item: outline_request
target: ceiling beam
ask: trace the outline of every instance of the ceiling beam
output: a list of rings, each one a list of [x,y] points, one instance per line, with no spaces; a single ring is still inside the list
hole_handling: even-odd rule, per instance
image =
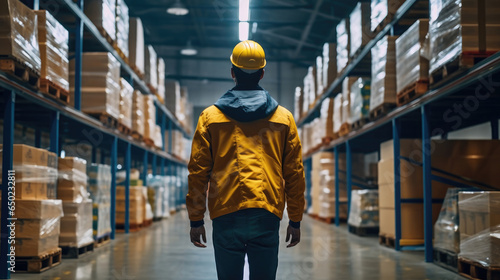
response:
[[[319,12],[319,10],[323,2],[323,0],[318,0],[316,3],[313,13],[311,14],[308,22],[302,34],[300,42],[298,44],[294,54],[293,53],[293,57],[295,57],[299,54],[309,35],[311,29],[314,23]]]
[[[257,32],[262,34],[270,36],[287,41],[293,43],[298,44],[302,41],[297,40],[297,39],[286,36],[285,35],[277,34],[273,32],[266,30],[259,29]],[[313,44],[308,43],[304,41],[304,42],[301,43],[305,46],[316,49],[322,49],[320,46]]]
[[[324,13],[319,12],[318,11],[317,16],[330,20],[335,21],[339,21],[343,19],[332,15],[331,15]],[[272,2],[279,3],[277,4],[285,5],[291,7],[294,5],[288,1],[284,0],[269,0]],[[297,10],[309,13],[313,13],[314,11],[313,9],[305,8],[298,8]]]

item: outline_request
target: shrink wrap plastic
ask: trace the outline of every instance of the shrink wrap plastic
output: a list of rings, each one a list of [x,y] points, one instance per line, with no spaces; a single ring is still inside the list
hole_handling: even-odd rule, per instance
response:
[[[116,27],[115,23],[116,19],[116,0],[93,0],[89,1],[86,1],[84,5],[84,11],[87,16],[94,24],[97,28],[103,29],[112,40],[116,40]]]
[[[352,124],[361,119],[369,117],[370,101],[370,80],[365,78],[359,78],[352,84],[351,89],[350,97],[351,101],[350,106],[351,106],[350,111],[350,123]]]
[[[460,252],[460,243],[459,222],[458,199],[458,194],[461,189],[453,188],[447,189],[447,191],[438,219],[434,226],[434,247],[456,253]]]
[[[144,116],[144,97],[143,95],[140,91],[137,90],[133,91],[132,102],[132,124],[131,129],[132,127],[133,132],[137,132],[139,135],[143,136],[144,134],[145,114]]]
[[[158,88],[158,74],[157,59],[157,55],[152,45],[147,45],[145,49],[145,79],[146,83],[156,89]]]
[[[59,238],[59,243],[61,246],[76,247],[80,247],[94,242],[92,226],[93,221],[92,210],[92,200],[88,200],[83,202],[63,202],[63,207],[64,215],[61,219],[61,232]]]
[[[302,88],[300,87],[296,87],[295,92],[294,98],[295,103],[294,110],[294,118],[297,122],[302,117],[303,101],[304,95],[303,97]]]
[[[340,74],[347,65],[349,61],[350,50],[349,23],[349,19],[344,19],[336,26],[337,36],[337,72]]]
[[[379,218],[378,195],[378,190],[352,190],[351,195],[351,204],[349,217],[348,224],[355,227],[379,227]]]
[[[385,103],[396,103],[396,70],[395,41],[396,37],[390,36],[385,36],[371,49],[372,59],[372,75],[371,84],[370,107],[370,112]]]
[[[116,3],[116,45],[128,59],[129,56],[129,9],[127,5],[124,0],[117,0]]]
[[[132,86],[123,78],[121,78],[120,81],[121,88],[120,93],[120,112],[119,119],[120,123],[128,128],[132,128],[132,112],[133,106],[132,104],[133,100],[133,94],[134,90]]]

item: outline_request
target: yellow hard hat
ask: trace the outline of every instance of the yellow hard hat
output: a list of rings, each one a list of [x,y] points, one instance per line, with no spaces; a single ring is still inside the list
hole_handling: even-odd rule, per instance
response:
[[[239,68],[250,70],[257,70],[265,67],[266,65],[265,53],[263,49],[257,42],[251,40],[243,41],[236,45],[230,58],[232,64]]]

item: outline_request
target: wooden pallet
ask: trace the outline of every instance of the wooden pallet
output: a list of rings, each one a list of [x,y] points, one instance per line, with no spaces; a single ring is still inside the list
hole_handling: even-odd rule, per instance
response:
[[[62,257],[65,258],[73,258],[71,259],[79,258],[85,255],[89,254],[94,251],[94,241],[90,243],[86,244],[79,247],[65,246],[61,246],[62,252]]]
[[[369,119],[367,118],[362,118],[356,121],[352,124],[351,125],[351,131],[354,131],[359,129],[365,125],[365,124],[369,122]]]
[[[338,137],[338,133],[333,137],[323,137],[322,140],[322,144],[326,146],[327,145],[335,139],[339,138]]]
[[[137,224],[131,223],[129,225],[129,231],[131,232],[135,232],[139,231],[143,228],[144,224],[144,223]],[[125,232],[125,225],[123,224],[116,224],[116,228],[117,232]]]
[[[20,60],[14,57],[8,56],[2,56],[0,59],[0,70],[7,73],[12,76],[14,76],[22,81],[26,82],[31,86],[38,89],[40,81],[40,75],[39,71],[33,70]]]
[[[149,219],[151,220],[145,220],[143,223],[143,227],[148,227],[152,225],[153,223],[153,219]]]
[[[144,73],[139,70],[139,68],[137,68],[137,66],[130,64],[129,65],[131,68],[140,79],[143,80],[144,78]]]
[[[132,135],[132,130],[127,126],[123,124],[119,121],[117,123],[117,127],[119,131],[123,134],[128,135]]]
[[[139,134],[137,131],[133,131],[132,130],[131,135],[135,140],[142,142],[143,140],[143,135]]]
[[[153,222],[157,222],[162,220],[164,218],[162,217],[154,217],[153,220]]]
[[[456,272],[458,272],[457,265],[458,265],[457,261],[457,253],[442,249],[438,248],[433,248],[433,262],[438,265],[449,270]]]
[[[99,27],[97,27],[97,28],[102,36],[105,38],[108,43],[112,46],[116,43],[115,42],[107,32],[107,31],[103,29],[105,28]]]
[[[94,243],[94,248],[98,248],[103,246],[111,242],[111,233],[108,233],[100,237],[96,238],[95,242]]]
[[[16,257],[16,262],[15,271],[17,272],[40,273],[56,266],[60,264],[61,262],[62,251],[60,247],[50,252],[39,256],[31,257]]]
[[[45,94],[53,98],[66,104],[70,104],[70,96],[69,92],[53,82],[44,78],[40,78],[40,91]]]
[[[469,279],[474,279],[474,280],[478,279],[483,280],[496,280],[500,279],[500,267],[486,267],[474,261],[459,257],[458,260],[458,270],[459,274]]]
[[[349,225],[348,224],[348,228],[349,232],[355,234],[359,236],[378,236],[379,232],[379,227],[357,227]]]
[[[171,210],[170,213],[170,215],[172,215],[176,214],[177,211],[175,210]]]
[[[383,30],[392,20],[394,16],[392,13],[388,13],[387,15],[375,29],[371,31],[375,34],[377,34]]]
[[[129,64],[129,60],[127,56],[124,53],[118,46],[116,42],[113,42],[113,47],[118,54],[126,64]]]
[[[379,244],[384,245],[391,248],[395,248],[395,238],[392,236],[384,234],[379,234]],[[402,246],[419,246],[424,244],[424,240],[422,239],[400,239],[399,243],[401,247]]]
[[[148,138],[145,138],[143,139],[145,144],[150,147],[154,148],[155,146],[154,141],[152,139]]]
[[[118,122],[115,117],[112,116],[104,112],[100,112],[102,113],[87,113],[91,116],[97,119],[105,126],[111,128],[117,128],[118,124]]]
[[[345,123],[341,125],[339,132],[339,136],[341,137],[346,135],[350,133],[350,128],[351,128],[350,124],[346,123]]]
[[[315,214],[309,214],[310,217],[318,221],[325,222],[323,223],[331,224],[335,223],[335,217],[321,217]],[[340,220],[342,223],[346,222],[346,219],[341,217]]]
[[[400,92],[397,95],[397,106],[401,106],[406,104],[419,97],[427,92],[429,87],[429,82],[427,79],[417,80],[416,82],[411,84],[406,87]]]
[[[452,80],[467,70],[471,68],[476,64],[490,56],[496,53],[496,51],[489,51],[487,52],[463,52],[458,56],[454,59],[446,63],[438,69],[434,71],[430,74],[430,82],[431,88],[436,88],[451,80]]]
[[[370,120],[373,121],[378,119],[386,115],[394,108],[395,108],[395,104],[391,103],[383,103],[383,104],[377,107],[372,110],[370,110]]]

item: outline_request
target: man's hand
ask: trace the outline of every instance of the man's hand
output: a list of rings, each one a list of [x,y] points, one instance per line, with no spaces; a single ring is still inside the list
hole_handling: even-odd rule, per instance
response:
[[[294,228],[289,225],[288,226],[286,236],[286,241],[287,243],[290,239],[291,236],[291,241],[287,248],[290,248],[296,246],[300,241],[301,231],[300,233],[300,228]]]
[[[191,242],[197,247],[204,248],[206,248],[206,245],[202,244],[200,240],[200,234],[202,238],[204,243],[207,243],[205,227],[202,224],[202,226],[194,228],[191,228],[190,233]]]

